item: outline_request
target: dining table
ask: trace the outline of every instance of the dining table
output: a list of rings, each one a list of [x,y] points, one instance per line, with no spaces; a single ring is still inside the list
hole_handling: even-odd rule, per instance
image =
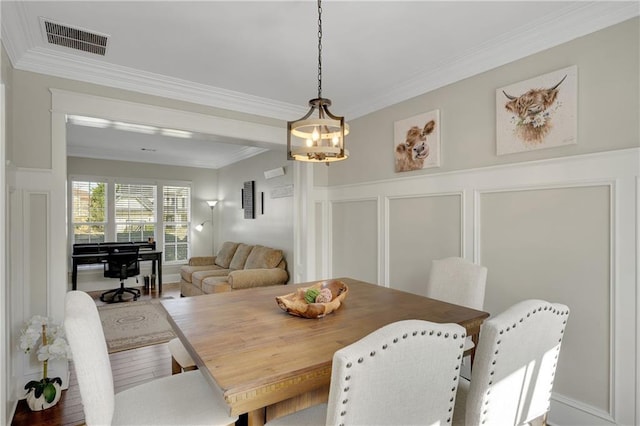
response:
[[[327,400],[331,375],[332,359],[336,351],[357,341],[381,327],[394,322],[411,319],[425,320],[437,323],[457,323],[465,328],[468,336],[477,336],[488,313],[375,284],[345,277],[336,279],[348,286],[348,293],[341,306],[336,310],[321,318],[305,318],[289,314],[279,307],[276,298],[308,287],[318,282],[263,287],[161,301],[173,329],[214,391],[222,394],[232,415],[247,414],[248,426],[262,425],[267,421]]]

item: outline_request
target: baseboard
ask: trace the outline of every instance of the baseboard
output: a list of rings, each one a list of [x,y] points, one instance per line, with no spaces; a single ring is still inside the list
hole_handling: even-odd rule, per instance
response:
[[[547,423],[551,426],[577,425],[584,426],[613,426],[618,424],[611,416],[610,414],[604,411],[558,394],[554,393],[551,400],[551,406]]]

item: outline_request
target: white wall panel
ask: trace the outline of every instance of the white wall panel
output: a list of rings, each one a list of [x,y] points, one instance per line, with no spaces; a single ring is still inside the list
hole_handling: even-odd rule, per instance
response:
[[[462,255],[462,194],[444,194],[427,196],[394,198],[389,200],[388,226],[389,230],[388,240],[389,254],[389,283],[391,287],[416,294],[425,295],[427,281],[431,266],[431,260]]]
[[[331,256],[332,262],[331,277],[349,277],[370,282],[377,282],[378,268],[378,230],[377,200],[357,200],[331,203]]]
[[[480,260],[489,270],[484,309],[495,315],[523,299],[539,299],[567,304],[572,311],[567,326],[554,387],[555,392],[573,397],[606,413],[610,412],[611,340],[611,228],[611,197],[609,185],[492,192],[480,194]]]
[[[334,225],[323,229],[316,238],[328,240],[333,276],[346,275],[387,286],[415,291],[411,285],[427,273],[431,258],[456,254],[489,267],[485,310],[495,314],[516,301],[536,297],[565,303],[572,309],[551,403],[550,423],[556,425],[637,425],[636,402],[639,379],[637,337],[640,333],[637,322],[638,284],[638,176],[640,172],[640,148],[607,152],[454,172],[419,175],[315,189],[315,202],[329,204]],[[416,261],[420,251],[426,256],[422,263]],[[416,225],[423,220],[427,222],[424,226]]]

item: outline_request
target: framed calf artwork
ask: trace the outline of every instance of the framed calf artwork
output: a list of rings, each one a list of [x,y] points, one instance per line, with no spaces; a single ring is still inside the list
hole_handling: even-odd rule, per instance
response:
[[[439,110],[435,110],[395,122],[394,125],[394,150],[395,172],[403,172],[440,166],[440,127]]]
[[[577,143],[577,65],[566,68],[503,87],[496,90],[496,122],[497,154],[501,155],[539,149],[557,147]]]

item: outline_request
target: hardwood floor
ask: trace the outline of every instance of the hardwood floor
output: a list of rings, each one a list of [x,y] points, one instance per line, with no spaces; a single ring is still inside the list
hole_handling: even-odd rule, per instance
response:
[[[165,343],[116,353],[110,355],[111,364],[113,372],[115,392],[118,392],[126,388],[161,377],[171,375],[171,361],[168,347]],[[24,399],[20,401],[11,424],[13,426],[52,426],[67,425],[72,426],[84,424],[84,414],[74,369],[71,361],[70,366],[70,382],[69,389],[64,391],[58,404],[50,409],[37,412],[31,412]],[[162,297],[180,297],[179,284],[164,284]],[[147,300],[158,297],[157,293],[151,294],[142,290],[142,295],[139,300]],[[100,292],[89,292],[98,304],[104,304],[99,300]]]

